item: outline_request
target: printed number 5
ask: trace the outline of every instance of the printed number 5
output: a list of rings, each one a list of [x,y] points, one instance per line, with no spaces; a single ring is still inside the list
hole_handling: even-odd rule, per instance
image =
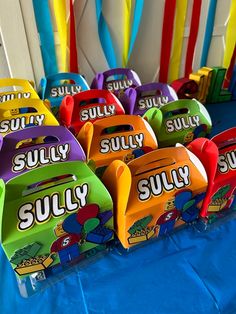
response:
[[[62,245],[63,247],[68,245],[70,241],[70,237],[67,237],[63,240]]]

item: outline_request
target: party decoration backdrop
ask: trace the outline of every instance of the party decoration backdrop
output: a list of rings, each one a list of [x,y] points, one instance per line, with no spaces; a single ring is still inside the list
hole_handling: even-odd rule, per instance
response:
[[[170,82],[180,77],[189,75],[192,71],[196,71],[201,66],[220,66],[229,67],[232,58],[236,40],[236,35],[234,31],[236,27],[236,2],[229,0],[162,0],[158,1],[126,0],[111,1],[107,0],[86,0],[80,1],[64,0],[58,1],[46,0],[40,1],[33,0],[36,20],[41,42],[41,49],[45,72],[60,71],[77,70],[78,60],[81,65],[80,72],[86,75],[89,82],[96,71],[103,71],[108,68],[115,67],[128,66],[140,73],[142,81],[147,82],[153,81]],[[49,66],[54,60],[53,44],[56,48],[57,60],[53,67]],[[45,41],[48,43],[47,48],[51,50],[49,60],[46,52]],[[54,41],[51,40],[51,29],[54,29]],[[217,54],[213,52],[217,45]],[[42,22],[46,17],[47,23]],[[74,50],[78,47],[78,53]],[[72,68],[70,64],[76,65]]]

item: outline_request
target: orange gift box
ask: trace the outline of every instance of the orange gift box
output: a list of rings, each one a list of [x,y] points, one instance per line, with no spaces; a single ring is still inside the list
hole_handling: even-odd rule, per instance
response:
[[[177,144],[177,147],[159,149],[144,155],[126,164],[119,160],[115,160],[108,166],[103,175],[102,180],[108,189],[113,198],[115,210],[115,228],[118,237],[124,247],[128,248],[135,244],[149,239],[155,236],[161,236],[172,230],[173,228],[185,223],[197,219],[201,205],[207,186],[207,176],[204,168],[199,159],[184,146]]]
[[[83,148],[87,157],[87,161],[94,164],[95,169],[108,166],[113,160],[121,160],[128,162],[134,158],[134,151],[138,149],[144,150],[147,149],[152,150],[158,147],[157,141],[154,133],[147,121],[139,116],[129,115],[118,115],[95,121],[94,123],[88,122],[82,127],[77,137]]]

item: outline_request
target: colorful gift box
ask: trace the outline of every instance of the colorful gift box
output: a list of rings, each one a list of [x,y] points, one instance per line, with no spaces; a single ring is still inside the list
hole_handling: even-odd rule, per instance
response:
[[[46,99],[50,101],[52,111],[57,118],[58,116],[58,112],[63,98],[67,95],[74,95],[82,91],[88,90],[89,87],[86,81],[82,75],[74,73],[56,73],[58,74],[48,76],[42,79],[40,83],[40,89],[39,93],[41,98],[44,100]]]
[[[124,108],[122,106],[120,102],[115,95],[110,92],[106,90],[99,90],[90,90],[82,92],[73,96],[66,96],[63,100],[61,104],[59,113],[59,117],[61,124],[65,126],[71,130],[75,134],[77,134],[81,128],[87,121],[94,122],[97,120],[115,115],[125,114]]]
[[[20,99],[39,98],[39,97],[33,86],[33,82],[24,79],[4,78],[5,79],[0,79],[0,87],[6,89],[5,91],[1,92],[0,93],[0,103],[11,100],[16,99]]]
[[[117,160],[113,161],[106,169],[102,178],[104,183],[110,192],[114,202],[115,229],[120,241],[125,248],[129,248],[133,245],[157,236],[161,236],[172,231],[173,228],[185,223],[190,223],[197,219],[201,205],[207,186],[207,176],[204,168],[199,159],[182,145],[177,147],[158,149],[132,161],[126,165],[124,162]]]
[[[127,88],[134,87],[134,88],[142,84],[141,83],[141,82],[137,74],[137,73],[130,69],[126,68],[114,68],[107,71],[101,73],[97,73],[95,77],[92,82],[91,87],[93,89],[106,89],[112,92],[118,96],[119,98]]]
[[[160,108],[161,109],[153,108],[149,109],[143,116],[149,123],[153,129],[158,140],[159,146],[162,147],[172,146],[177,143],[181,143],[183,144],[191,142],[194,138],[201,137],[205,137],[209,135],[211,130],[212,124],[211,119],[205,107],[199,102],[195,99],[190,100],[185,99],[181,100],[174,101]]]
[[[202,206],[201,215],[206,221],[210,223],[214,221],[218,218],[226,215],[231,212],[230,209],[235,210],[232,206],[235,197],[236,189],[236,178],[235,174],[236,166],[236,128],[231,128],[215,136],[211,140],[203,139],[204,138],[197,139],[188,145],[188,147],[202,162],[207,172],[209,182],[207,192]]]
[[[59,125],[58,121],[53,115],[49,109],[48,103],[43,101],[39,99],[13,99],[15,100],[8,101],[4,103],[4,106],[0,106],[0,135],[4,136],[9,133],[23,129],[28,126],[35,125],[41,126],[44,125]]]
[[[150,150],[156,149],[158,146],[154,133],[148,123],[139,116],[129,115],[114,116],[104,119],[98,120],[94,123],[88,122],[81,129],[77,137],[83,148],[87,157],[87,161],[93,164],[98,174],[115,159],[123,160],[127,162]]]
[[[122,104],[124,107],[127,114],[142,115],[149,109],[153,107],[159,108],[164,105],[172,101],[178,100],[177,94],[173,88],[167,84],[154,82],[149,84],[141,85],[135,88],[128,88],[124,93],[120,100],[121,100]]]
[[[22,173],[38,167],[57,162],[72,161],[80,160],[85,161],[86,157],[82,148],[77,139],[73,136],[69,130],[62,126],[35,126],[11,133],[5,136],[2,147],[0,152],[1,160],[4,160],[4,164],[0,168],[0,177],[5,181],[6,181]]]
[[[29,171],[10,180],[5,185],[2,179],[0,183],[0,228],[1,242],[4,250],[14,269],[18,275],[25,275],[44,270],[49,273],[58,265],[62,267],[70,265],[82,259],[87,251],[107,242],[113,238],[113,209],[112,200],[106,188],[86,164],[81,161],[72,161],[45,166]],[[57,181],[52,180],[57,176]]]

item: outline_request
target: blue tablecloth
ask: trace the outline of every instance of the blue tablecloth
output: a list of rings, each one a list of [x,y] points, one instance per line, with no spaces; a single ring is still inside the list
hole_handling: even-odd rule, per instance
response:
[[[0,251],[0,277],[1,281],[0,304],[0,313],[71,313],[82,313],[97,314],[102,313],[137,314],[142,313],[179,314],[213,314],[217,313],[226,314],[236,314],[236,220],[233,219],[210,231],[200,233],[191,227],[181,230],[176,233],[161,240],[152,242],[148,245],[123,255],[113,252],[94,262],[81,271],[73,274],[42,292],[27,299],[22,298],[19,294],[15,276],[1,248]],[[236,102],[225,104],[209,105],[208,109],[214,123],[213,134],[235,125]]]

